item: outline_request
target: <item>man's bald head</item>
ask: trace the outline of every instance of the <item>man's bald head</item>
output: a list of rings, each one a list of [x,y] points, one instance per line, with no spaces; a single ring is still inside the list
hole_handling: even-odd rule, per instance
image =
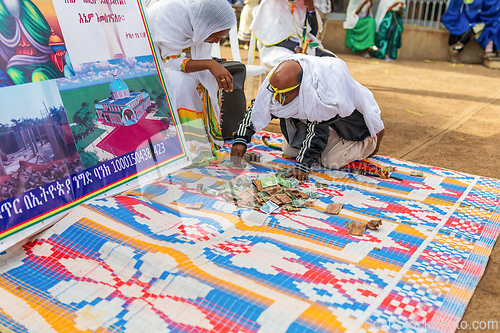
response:
[[[302,68],[299,63],[293,60],[286,60],[279,64],[272,75],[270,81],[271,85],[278,89],[285,89],[301,83],[302,77]]]

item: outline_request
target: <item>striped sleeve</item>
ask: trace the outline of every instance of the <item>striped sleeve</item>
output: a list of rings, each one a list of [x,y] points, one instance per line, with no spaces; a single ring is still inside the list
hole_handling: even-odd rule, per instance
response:
[[[311,166],[317,161],[324,150],[327,144],[330,131],[329,120],[324,122],[308,122],[307,132],[297,156],[295,168],[308,173]]]
[[[242,144],[246,146],[251,141],[251,137],[255,134],[255,130],[253,125],[251,121],[251,117],[253,106],[254,100],[252,100],[251,104],[248,108],[243,118],[240,122],[237,130],[234,136],[234,140],[233,144]]]

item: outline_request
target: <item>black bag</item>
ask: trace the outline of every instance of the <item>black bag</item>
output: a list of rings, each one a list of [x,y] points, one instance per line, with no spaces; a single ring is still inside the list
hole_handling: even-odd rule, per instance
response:
[[[244,86],[246,75],[246,68],[243,63],[236,61],[225,61],[220,63],[230,72],[233,77],[233,91],[229,92],[221,91],[221,124],[222,136],[225,140],[233,138],[233,133],[237,130],[239,122],[242,120],[246,111],[246,100]]]

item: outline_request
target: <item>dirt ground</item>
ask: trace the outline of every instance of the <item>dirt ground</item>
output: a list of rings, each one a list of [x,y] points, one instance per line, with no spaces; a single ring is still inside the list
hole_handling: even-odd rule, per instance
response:
[[[347,64],[354,78],[372,91],[382,111],[382,117],[387,129],[378,154],[399,158],[410,161],[492,178],[500,179],[500,169],[496,164],[500,158],[500,70],[489,69],[481,65],[456,65],[446,62],[397,60],[390,63],[375,58],[367,59],[351,54],[338,54]],[[498,284],[500,273],[500,247],[497,243],[493,250],[485,272],[478,285],[462,319],[463,329],[457,332],[500,332],[500,290]],[[481,322],[496,321],[499,326],[495,329],[472,329],[473,322]],[[272,132],[280,132],[277,123],[272,123],[265,129]],[[222,55],[231,60],[229,48],[222,47]],[[242,59],[245,63],[246,52],[242,51]]]

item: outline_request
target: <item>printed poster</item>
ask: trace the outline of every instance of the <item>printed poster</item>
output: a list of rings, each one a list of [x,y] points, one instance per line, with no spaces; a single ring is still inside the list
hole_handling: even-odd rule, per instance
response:
[[[0,251],[20,240],[47,226],[46,222],[85,200],[134,182],[140,176],[166,174],[188,164],[184,141],[177,117],[172,111],[168,94],[158,74],[156,60],[153,56],[138,2],[115,0],[88,1],[84,0],[0,0],[0,96],[3,108],[0,117]]]

